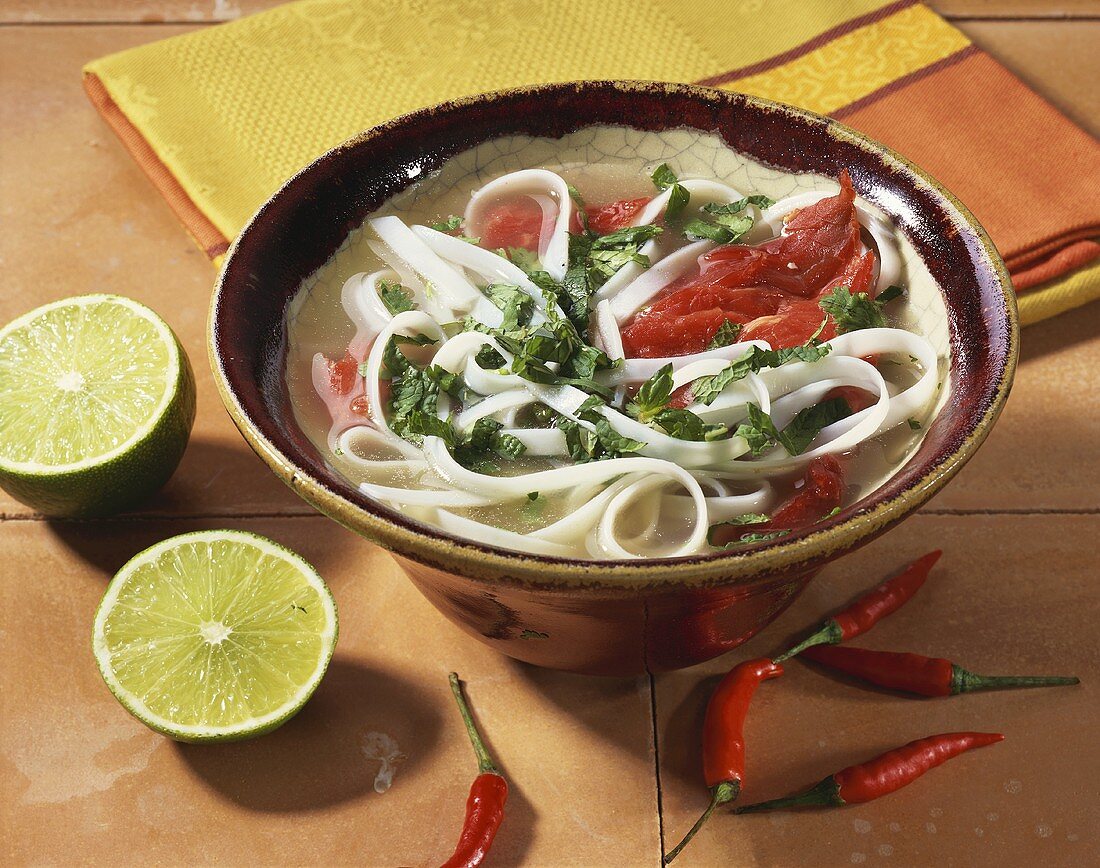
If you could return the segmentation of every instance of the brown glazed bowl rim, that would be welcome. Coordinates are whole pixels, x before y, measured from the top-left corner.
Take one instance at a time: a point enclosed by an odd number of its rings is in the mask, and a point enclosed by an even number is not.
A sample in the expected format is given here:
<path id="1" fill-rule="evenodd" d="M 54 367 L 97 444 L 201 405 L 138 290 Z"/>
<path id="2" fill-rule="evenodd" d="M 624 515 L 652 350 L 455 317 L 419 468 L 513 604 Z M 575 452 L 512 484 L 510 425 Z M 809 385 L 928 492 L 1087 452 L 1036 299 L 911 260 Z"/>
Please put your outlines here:
<path id="1" fill-rule="evenodd" d="M 888 148 L 835 121 L 801 109 L 738 93 L 689 85 L 633 81 L 582 81 L 518 88 L 467 97 L 411 112 L 356 135 L 296 173 L 256 212 L 229 249 L 211 299 L 208 346 L 214 378 L 226 408 L 249 444 L 282 480 L 319 511 L 403 557 L 479 581 L 561 591 L 582 588 L 601 596 L 628 596 L 641 590 L 755 583 L 790 571 L 809 571 L 865 543 L 924 504 L 960 469 L 984 440 L 1007 399 L 1018 356 L 1019 332 L 1015 295 L 1002 259 L 971 212 L 930 176 Z M 945 281 L 959 280 L 954 270 L 937 272 L 922 253 L 943 291 L 950 327 L 951 364 L 949 400 L 929 426 L 918 452 L 880 488 L 814 527 L 744 551 L 722 551 L 674 559 L 584 560 L 530 554 L 481 544 L 409 518 L 385 504 L 369 499 L 308 455 L 287 433 L 295 421 L 276 418 L 260 385 L 274 361 L 284 394 L 285 330 L 265 349 L 236 345 L 226 314 L 258 290 L 248 263 L 265 252 L 253 238 L 309 198 L 315 177 L 328 161 L 371 156 L 383 148 L 414 151 L 432 146 L 415 135 L 440 129 L 468 136 L 477 128 L 480 113 L 532 100 L 584 112 L 585 101 L 627 105 L 634 99 L 665 101 L 704 112 L 744 112 L 763 127 L 774 121 L 822 145 L 828 153 L 790 156 L 783 159 L 828 163 L 837 151 L 871 162 L 870 178 L 904 185 L 928 216 L 921 225 L 936 221 L 946 228 L 939 241 L 968 260 L 970 293 L 959 301 L 948 298 Z M 926 449 L 938 424 L 951 414 L 962 415 L 961 428 L 934 449 Z M 930 241 L 916 237 L 896 210 L 865 189 L 859 191 L 888 212 L 919 249 Z M 522 134 L 533 119 L 515 119 L 515 130 L 475 138 L 471 145 L 501 135 Z M 571 121 L 565 132 L 615 120 Z M 976 389 L 967 380 L 975 368 L 988 372 Z M 353 226 L 346 225 L 332 247 L 333 253 Z M 438 158 L 440 162 L 465 148 L 457 148 Z M 852 172 L 858 190 L 864 175 Z M 828 174 L 826 165 L 809 171 Z M 717 130 L 729 142 L 726 129 Z"/>

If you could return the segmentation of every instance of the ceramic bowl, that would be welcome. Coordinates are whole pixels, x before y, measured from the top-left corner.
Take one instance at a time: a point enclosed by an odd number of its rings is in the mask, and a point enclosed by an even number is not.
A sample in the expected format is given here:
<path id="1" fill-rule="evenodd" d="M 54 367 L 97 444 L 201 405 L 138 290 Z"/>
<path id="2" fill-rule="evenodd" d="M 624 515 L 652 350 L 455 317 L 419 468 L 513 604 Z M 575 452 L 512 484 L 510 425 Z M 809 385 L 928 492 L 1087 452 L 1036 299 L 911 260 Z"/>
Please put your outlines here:
<path id="1" fill-rule="evenodd" d="M 1013 288 L 997 252 L 974 217 L 935 181 L 893 152 L 834 121 L 786 106 L 728 92 L 681 85 L 620 82 L 582 82 L 519 89 L 469 98 L 418 111 L 362 133 L 309 165 L 289 181 L 259 210 L 230 249 L 213 297 L 210 324 L 210 360 L 226 407 L 247 441 L 279 477 L 319 511 L 390 550 L 419 589 L 450 621 L 503 653 L 537 665 L 589 673 L 628 675 L 690 666 L 734 648 L 777 617 L 824 564 L 874 539 L 927 501 L 961 468 L 985 438 L 1007 398 L 1019 347 Z M 523 554 L 459 539 L 367 497 L 329 468 L 294 420 L 285 379 L 287 306 L 305 280 L 326 263 L 372 211 L 419 179 L 430 177 L 486 142 L 527 136 L 559 139 L 605 124 L 678 136 L 715 136 L 759 167 L 833 179 L 848 168 L 859 193 L 893 218 L 930 276 L 922 329 L 940 333 L 944 378 L 938 412 L 910 461 L 881 488 L 825 522 L 749 551 L 715 553 L 679 559 L 589 562 Z"/>

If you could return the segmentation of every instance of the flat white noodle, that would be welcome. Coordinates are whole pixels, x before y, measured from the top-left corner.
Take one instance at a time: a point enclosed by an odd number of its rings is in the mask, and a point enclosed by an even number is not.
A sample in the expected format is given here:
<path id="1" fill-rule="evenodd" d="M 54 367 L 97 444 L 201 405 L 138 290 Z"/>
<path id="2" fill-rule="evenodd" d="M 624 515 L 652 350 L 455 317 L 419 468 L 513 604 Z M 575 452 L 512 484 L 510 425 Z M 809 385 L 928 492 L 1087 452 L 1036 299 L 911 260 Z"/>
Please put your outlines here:
<path id="1" fill-rule="evenodd" d="M 689 208 L 697 209 L 702 205 L 715 202 L 727 205 L 742 198 L 742 194 L 733 188 L 719 182 L 705 179 L 686 179 L 679 184 L 689 192 Z M 596 301 L 611 298 L 642 274 L 644 267 L 631 261 L 612 276 L 596 293 Z M 655 197 L 634 215 L 630 222 L 631 226 L 649 225 L 657 221 L 665 213 L 672 190 L 671 186 Z M 638 251 L 647 257 L 651 265 L 659 260 L 662 237 L 648 240 Z"/>
<path id="2" fill-rule="evenodd" d="M 526 169 L 503 175 L 475 192 L 468 203 L 464 218 L 467 230 L 476 235 L 480 233 L 482 210 L 485 206 L 508 196 L 530 196 L 538 201 L 543 210 L 545 228 L 548 208 L 555 208 L 550 236 L 544 231 L 540 235 L 540 257 L 544 268 L 553 279 L 560 281 L 565 275 L 568 259 L 568 234 L 572 211 L 572 203 L 566 181 L 555 173 L 544 169 Z"/>
<path id="3" fill-rule="evenodd" d="M 484 295 L 453 265 L 443 260 L 399 219 L 395 215 L 370 219 L 367 224 L 389 248 L 419 275 L 429 294 L 438 293 L 446 305 L 454 312 L 469 312 Z"/>
<path id="4" fill-rule="evenodd" d="M 722 422 L 732 430 L 747 417 L 750 401 L 760 407 L 780 429 L 837 387 L 853 386 L 875 396 L 870 406 L 822 429 L 803 453 L 792 457 L 779 445 L 753 458 L 741 436 L 699 442 L 677 439 L 608 405 L 597 410 L 619 436 L 641 441 L 641 450 L 626 457 L 571 464 L 564 431 L 560 427 L 526 428 L 517 424 L 526 408 L 539 403 L 590 431 L 596 426 L 576 414 L 589 394 L 572 386 L 534 383 L 506 371 L 514 358 L 493 336 L 470 330 L 447 338 L 440 325 L 468 313 L 489 327 L 499 326 L 504 317 L 477 287 L 497 282 L 517 286 L 537 302 L 532 326 L 546 322 L 545 296 L 522 270 L 502 256 L 425 226 L 408 227 L 396 216 L 369 221 L 381 241 L 368 242 L 389 267 L 348 279 L 341 300 L 357 331 L 353 344 L 368 352 L 353 394 L 364 394 L 370 407 L 370 424 L 342 416 L 332 435 L 339 462 L 367 479 L 402 479 L 402 486 L 363 481 L 361 491 L 469 539 L 538 554 L 623 558 L 683 556 L 707 551 L 706 534 L 710 524 L 772 509 L 778 497 L 769 480 L 800 469 L 817 456 L 850 451 L 878 434 L 923 413 L 934 399 L 940 362 L 932 345 L 919 335 L 895 328 L 864 329 L 829 340 L 831 352 L 816 363 L 796 362 L 752 373 L 729 385 L 708 405 L 693 403 L 688 408 L 706 422 Z M 542 459 L 533 466 L 517 464 L 509 477 L 478 473 L 460 465 L 441 438 L 426 436 L 418 446 L 397 436 L 386 422 L 381 388 L 383 351 L 394 334 L 426 335 L 437 342 L 431 364 L 461 376 L 470 396 L 452 420 L 458 432 L 468 432 L 480 418 L 493 418 L 525 445 L 525 458 Z M 593 327 L 597 342 L 612 359 L 624 359 L 620 326 L 687 270 L 714 244 L 706 240 L 684 246 L 643 269 L 627 265 L 605 284 L 595 304 Z M 572 204 L 563 178 L 547 170 L 526 170 L 499 177 L 474 194 L 466 211 L 467 229 L 474 234 L 484 207 L 509 196 L 529 196 L 544 210 L 540 246 L 543 267 L 558 280 L 564 274 Z M 663 359 L 627 359 L 596 377 L 619 398 L 667 364 L 672 365 L 674 390 L 715 374 L 767 342 L 749 341 L 685 356 Z M 521 534 L 459 514 L 455 510 L 499 506 L 519 509 L 531 491 L 559 498 L 560 517 L 540 529 Z M 900 265 L 890 225 L 872 207 L 858 199 L 857 214 L 877 245 L 880 286 L 897 279 Z M 786 215 L 832 194 L 821 192 L 790 196 L 759 215 L 758 233 L 777 234 Z M 879 355 L 911 360 L 919 376 L 909 386 L 891 389 L 876 367 L 863 359 Z M 381 280 L 397 280 L 411 292 L 418 309 L 391 315 L 377 294 Z M 716 182 L 688 180 L 694 208 L 704 201 L 734 201 L 742 194 Z M 657 220 L 667 205 L 667 191 L 634 216 L 636 226 Z M 474 360 L 484 347 L 491 347 L 504 358 L 504 370 L 483 370 Z M 315 366 L 319 390 L 331 374 L 323 357 Z M 441 393 L 435 411 L 447 419 L 452 399 Z M 658 257 L 660 245 L 648 244 L 643 249 Z"/>
<path id="5" fill-rule="evenodd" d="M 667 286 L 695 266 L 699 257 L 716 245 L 710 241 L 698 241 L 687 245 L 672 253 L 662 259 L 610 298 L 611 304 L 611 312 L 620 324 L 631 317 Z"/>

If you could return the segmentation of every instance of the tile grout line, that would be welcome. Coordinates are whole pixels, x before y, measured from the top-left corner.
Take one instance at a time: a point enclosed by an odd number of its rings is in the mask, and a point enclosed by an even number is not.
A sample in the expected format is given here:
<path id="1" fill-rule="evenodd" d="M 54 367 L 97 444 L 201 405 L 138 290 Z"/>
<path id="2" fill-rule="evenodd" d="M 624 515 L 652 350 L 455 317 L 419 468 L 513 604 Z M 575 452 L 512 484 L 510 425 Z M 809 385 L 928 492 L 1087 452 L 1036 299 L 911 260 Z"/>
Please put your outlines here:
<path id="1" fill-rule="evenodd" d="M 654 767 L 656 788 L 659 841 L 660 852 L 657 865 L 663 866 L 665 847 L 663 819 L 663 798 L 660 767 L 655 677 L 653 673 L 649 671 L 648 675 L 650 691 L 650 703 L 654 757 Z"/>
<path id="2" fill-rule="evenodd" d="M 128 522 L 228 520 L 327 518 L 321 512 L 311 512 L 259 511 L 257 512 L 227 513 L 132 514 L 86 519 L 51 519 L 39 514 L 16 514 L 0 513 L 0 522 L 57 522 L 92 525 L 104 522 Z M 946 508 L 921 510 L 910 516 L 955 516 L 960 517 L 1005 515 L 1010 516 L 1045 515 L 1100 515 L 1100 507 L 1040 508 L 1010 508 Z"/>

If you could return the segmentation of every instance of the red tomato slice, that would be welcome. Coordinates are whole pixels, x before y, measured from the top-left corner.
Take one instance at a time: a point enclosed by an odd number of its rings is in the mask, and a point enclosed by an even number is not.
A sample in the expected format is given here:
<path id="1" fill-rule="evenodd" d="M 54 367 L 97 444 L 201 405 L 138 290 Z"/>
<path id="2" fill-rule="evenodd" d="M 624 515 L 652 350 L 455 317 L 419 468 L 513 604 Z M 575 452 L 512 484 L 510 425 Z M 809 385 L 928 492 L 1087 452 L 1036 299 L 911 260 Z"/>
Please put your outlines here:
<path id="1" fill-rule="evenodd" d="M 874 255 L 871 251 L 867 252 L 850 260 L 846 266 L 825 286 L 821 293 L 821 297 L 830 293 L 834 287 L 845 286 L 854 294 L 864 292 L 873 298 L 876 294 L 873 282 L 875 260 Z"/>
<path id="2" fill-rule="evenodd" d="M 719 316 L 745 325 L 741 338 L 767 340 L 774 349 L 800 345 L 816 333 L 825 317 L 816 300 L 835 286 L 846 286 L 853 292 L 871 292 L 875 262 L 873 253 L 859 254 L 859 228 L 854 205 L 855 193 L 846 171 L 840 176 L 841 192 L 796 212 L 788 221 L 781 237 L 761 246 L 729 245 L 716 248 L 700 258 L 698 271 L 673 282 L 651 307 L 639 314 L 623 330 L 624 349 L 629 357 L 659 357 L 689 354 L 703 350 L 721 323 Z M 826 341 L 837 334 L 831 319 L 818 337 Z"/>
<path id="3" fill-rule="evenodd" d="M 810 527 L 841 505 L 845 488 L 843 467 L 835 456 L 827 455 L 813 459 L 808 466 L 802 480 L 802 484 L 775 510 L 767 524 L 722 526 L 714 531 L 713 538 L 714 544 L 723 545 L 738 539 L 745 533 L 765 533 L 781 530 L 793 531 Z"/>
<path id="4" fill-rule="evenodd" d="M 480 230 L 480 247 L 493 250 L 503 248 L 523 248 L 537 253 L 543 218 L 542 208 L 535 200 L 527 196 L 492 205 L 485 214 Z"/>
<path id="5" fill-rule="evenodd" d="M 324 359 L 329 375 L 329 388 L 333 395 L 346 395 L 352 391 L 358 371 L 358 361 L 347 352 L 341 360 Z"/>
<path id="6" fill-rule="evenodd" d="M 727 317 L 719 307 L 670 315 L 641 316 L 636 318 L 630 326 L 622 332 L 624 350 L 627 358 L 661 358 L 702 352 Z"/>
<path id="7" fill-rule="evenodd" d="M 831 390 L 823 397 L 827 401 L 837 397 L 842 398 L 848 403 L 853 413 L 859 412 L 877 403 L 877 398 L 873 393 L 854 386 L 840 386 Z"/>
<path id="8" fill-rule="evenodd" d="M 641 197 L 636 199 L 622 200 L 606 204 L 585 207 L 589 228 L 601 235 L 608 234 L 629 225 L 635 214 L 651 201 L 651 197 Z"/>
<path id="9" fill-rule="evenodd" d="M 775 315 L 758 318 L 745 325 L 740 336 L 741 340 L 763 340 L 768 342 L 773 349 L 793 347 L 807 342 L 820 328 L 826 316 L 815 300 L 813 301 L 799 301 L 785 304 Z M 836 336 L 835 326 L 830 318 L 818 336 L 819 340 L 824 341 Z"/>

